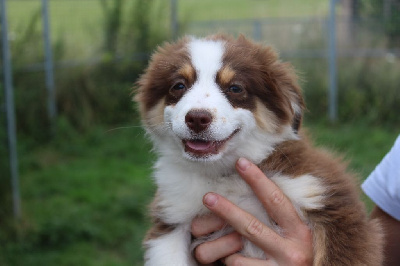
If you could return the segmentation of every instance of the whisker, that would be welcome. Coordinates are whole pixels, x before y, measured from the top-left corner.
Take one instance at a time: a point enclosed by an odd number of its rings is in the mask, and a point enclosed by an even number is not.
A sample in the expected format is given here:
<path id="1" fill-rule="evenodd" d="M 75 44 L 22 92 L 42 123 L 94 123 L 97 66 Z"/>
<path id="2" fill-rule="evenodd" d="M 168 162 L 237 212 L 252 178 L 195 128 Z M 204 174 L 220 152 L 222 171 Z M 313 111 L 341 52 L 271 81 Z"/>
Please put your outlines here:
<path id="1" fill-rule="evenodd" d="M 105 133 L 107 133 L 118 130 L 125 129 L 137 128 L 141 128 L 143 126 L 136 125 L 132 125 L 134 126 L 128 126 L 118 127 L 106 130 Z"/>

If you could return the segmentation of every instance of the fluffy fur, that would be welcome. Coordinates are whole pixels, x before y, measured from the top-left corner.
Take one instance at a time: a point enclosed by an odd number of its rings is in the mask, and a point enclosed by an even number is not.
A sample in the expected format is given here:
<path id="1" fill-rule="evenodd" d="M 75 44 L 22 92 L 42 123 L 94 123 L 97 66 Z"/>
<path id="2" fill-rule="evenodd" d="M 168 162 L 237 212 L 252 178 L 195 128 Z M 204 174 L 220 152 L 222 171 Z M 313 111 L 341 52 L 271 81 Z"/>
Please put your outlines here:
<path id="1" fill-rule="evenodd" d="M 148 233 L 144 243 L 146 265 L 197 265 L 192 255 L 190 225 L 193 218 L 208 212 L 202 203 L 202 196 L 210 191 L 217 192 L 255 216 L 280 234 L 285 234 L 276 223 L 270 219 L 250 188 L 237 174 L 234 167 L 236 160 L 241 157 L 248 158 L 255 163 L 277 184 L 293 203 L 300 216 L 312 229 L 314 249 L 314 265 L 381 265 L 381 245 L 380 229 L 377 223 L 368 220 L 365 209 L 359 198 L 358 189 L 353 176 L 347 172 L 345 166 L 327 152 L 312 147 L 300 128 L 304 104 L 296 74 L 290 64 L 281 62 L 275 52 L 269 47 L 254 43 L 241 36 L 237 39 L 218 35 L 200 39 L 190 37 L 184 38 L 175 43 L 168 43 L 159 48 L 152 57 L 147 69 L 138 82 L 136 97 L 144 125 L 158 155 L 153 177 L 158 188 L 151 210 L 154 225 Z M 268 258 L 267 254 L 245 239 L 244 247 L 241 252 L 246 256 Z M 217 235 L 227 233 L 228 228 Z"/>

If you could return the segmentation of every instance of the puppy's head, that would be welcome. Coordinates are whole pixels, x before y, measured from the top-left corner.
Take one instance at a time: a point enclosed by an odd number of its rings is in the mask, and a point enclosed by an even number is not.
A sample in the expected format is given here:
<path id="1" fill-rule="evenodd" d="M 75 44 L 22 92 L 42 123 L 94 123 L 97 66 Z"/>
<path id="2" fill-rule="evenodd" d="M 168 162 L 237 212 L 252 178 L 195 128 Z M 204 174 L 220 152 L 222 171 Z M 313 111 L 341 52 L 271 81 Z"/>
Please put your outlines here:
<path id="1" fill-rule="evenodd" d="M 182 155 L 191 161 L 217 161 L 228 157 L 234 160 L 243 155 L 255 161 L 265 158 L 277 143 L 286 139 L 295 138 L 300 126 L 304 104 L 294 71 L 290 65 L 280 61 L 274 51 L 269 47 L 254 43 L 243 37 L 236 39 L 219 35 L 202 39 L 186 38 L 172 44 L 166 44 L 158 49 L 151 59 L 149 66 L 138 82 L 138 90 L 135 98 L 138 103 L 145 126 L 155 142 L 157 151 L 165 154 L 178 156 Z"/>

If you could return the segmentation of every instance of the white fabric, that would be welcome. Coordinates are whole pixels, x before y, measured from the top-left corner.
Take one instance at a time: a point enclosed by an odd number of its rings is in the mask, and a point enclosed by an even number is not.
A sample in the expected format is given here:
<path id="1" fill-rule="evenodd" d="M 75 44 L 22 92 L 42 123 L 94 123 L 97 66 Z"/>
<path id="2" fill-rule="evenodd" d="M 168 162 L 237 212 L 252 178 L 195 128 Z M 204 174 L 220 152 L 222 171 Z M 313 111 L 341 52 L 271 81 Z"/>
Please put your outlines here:
<path id="1" fill-rule="evenodd" d="M 383 159 L 362 185 L 362 188 L 366 195 L 370 197 L 381 209 L 396 219 L 400 221 L 400 135 L 399 135 L 394 145 L 388 154 Z"/>

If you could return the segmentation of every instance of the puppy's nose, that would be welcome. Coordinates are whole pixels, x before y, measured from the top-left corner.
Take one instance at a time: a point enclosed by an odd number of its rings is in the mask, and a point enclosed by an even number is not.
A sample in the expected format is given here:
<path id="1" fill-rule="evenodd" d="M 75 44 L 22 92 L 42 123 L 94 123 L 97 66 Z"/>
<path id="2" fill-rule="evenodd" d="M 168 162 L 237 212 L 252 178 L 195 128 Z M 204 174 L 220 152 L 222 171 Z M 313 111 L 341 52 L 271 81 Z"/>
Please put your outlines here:
<path id="1" fill-rule="evenodd" d="M 205 110 L 191 110 L 186 114 L 185 118 L 185 122 L 189 128 L 193 131 L 197 133 L 199 133 L 207 129 L 209 125 L 210 125 L 212 121 L 212 117 L 211 113 Z"/>

